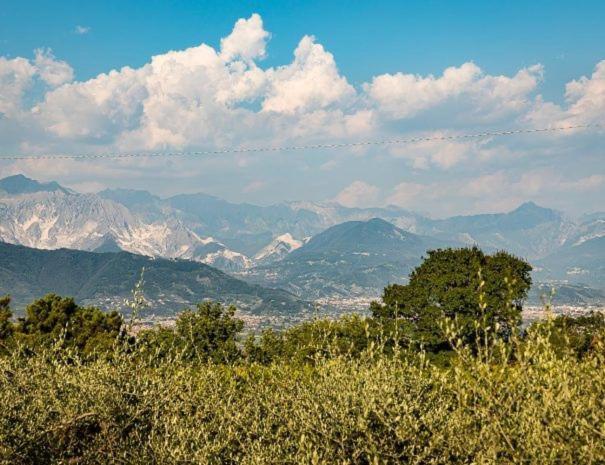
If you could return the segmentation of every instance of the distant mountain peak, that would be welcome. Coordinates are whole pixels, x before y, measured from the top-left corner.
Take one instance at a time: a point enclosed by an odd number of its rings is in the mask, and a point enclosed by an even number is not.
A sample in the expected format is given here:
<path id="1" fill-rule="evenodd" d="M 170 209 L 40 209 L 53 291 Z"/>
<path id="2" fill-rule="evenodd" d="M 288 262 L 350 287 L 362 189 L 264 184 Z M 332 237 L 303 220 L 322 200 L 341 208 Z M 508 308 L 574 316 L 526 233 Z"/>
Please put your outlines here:
<path id="1" fill-rule="evenodd" d="M 280 235 L 275 238 L 266 246 L 257 253 L 254 258 L 258 263 L 267 263 L 278 260 L 289 254 L 291 252 L 301 247 L 305 243 L 303 241 L 295 239 L 290 233 L 286 233 Z"/>
<path id="2" fill-rule="evenodd" d="M 99 196 L 106 199 L 112 200 L 127 206 L 138 204 L 143 204 L 154 201 L 157 197 L 145 190 L 127 189 L 119 188 L 117 189 L 106 189 L 98 193 Z"/>
<path id="3" fill-rule="evenodd" d="M 561 214 L 557 211 L 549 208 L 541 207 L 531 200 L 522 204 L 514 210 L 509 213 L 508 216 L 515 216 L 525 218 L 526 220 L 530 220 L 530 225 L 532 221 L 551 221 L 561 219 Z"/>
<path id="4" fill-rule="evenodd" d="M 50 182 L 42 183 L 38 181 L 27 177 L 22 174 L 18 174 L 0 179 L 0 190 L 12 195 L 26 194 L 40 192 L 54 192 L 71 193 L 71 191 L 63 187 L 54 181 Z"/>
<path id="5" fill-rule="evenodd" d="M 425 238 L 403 230 L 389 222 L 379 218 L 374 218 L 364 221 L 349 221 L 333 226 L 314 236 L 303 246 L 292 252 L 291 257 L 322 254 L 333 255 L 371 252 L 375 255 L 380 255 L 385 257 L 412 251 L 417 252 L 417 248 L 421 249 L 422 254 L 425 250 Z"/>
<path id="6" fill-rule="evenodd" d="M 518 206 L 514 211 L 527 211 L 546 210 L 550 210 L 550 209 L 543 207 L 540 206 L 533 201 L 526 201 Z"/>
<path id="7" fill-rule="evenodd" d="M 366 221 L 366 223 L 370 225 L 376 225 L 382 227 L 387 227 L 390 229 L 396 229 L 396 226 L 389 222 L 383 219 L 379 218 L 372 218 Z"/>

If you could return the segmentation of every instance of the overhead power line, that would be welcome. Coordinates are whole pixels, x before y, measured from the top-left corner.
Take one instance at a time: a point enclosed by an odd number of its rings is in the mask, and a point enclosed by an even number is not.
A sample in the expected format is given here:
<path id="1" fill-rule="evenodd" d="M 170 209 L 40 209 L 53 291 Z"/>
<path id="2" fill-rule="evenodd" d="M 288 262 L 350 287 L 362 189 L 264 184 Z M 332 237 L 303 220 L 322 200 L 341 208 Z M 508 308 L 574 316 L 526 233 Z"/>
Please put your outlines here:
<path id="1" fill-rule="evenodd" d="M 504 131 L 494 131 L 444 136 L 401 138 L 351 142 L 280 146 L 230 148 L 193 151 L 145 152 L 106 153 L 96 154 L 64 154 L 14 155 L 0 156 L 0 160 L 32 160 L 65 159 L 112 159 L 146 157 L 171 157 L 253 153 L 312 150 L 319 150 L 373 146 L 401 145 L 421 142 L 448 141 L 494 137 L 499 137 L 528 134 L 564 131 L 577 129 L 600 128 L 602 124 L 587 124 L 579 125 L 530 129 L 520 129 Z"/>

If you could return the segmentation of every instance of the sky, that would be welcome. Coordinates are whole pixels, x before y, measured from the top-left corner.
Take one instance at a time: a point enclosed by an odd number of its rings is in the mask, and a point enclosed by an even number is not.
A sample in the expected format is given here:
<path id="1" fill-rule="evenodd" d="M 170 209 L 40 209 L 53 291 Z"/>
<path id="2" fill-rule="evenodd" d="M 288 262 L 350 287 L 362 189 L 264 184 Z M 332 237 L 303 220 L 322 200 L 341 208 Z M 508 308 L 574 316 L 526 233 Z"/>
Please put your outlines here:
<path id="1" fill-rule="evenodd" d="M 4 0 L 0 14 L 0 156 L 21 155 L 169 152 L 369 141 L 394 138 L 443 137 L 483 132 L 605 124 L 605 6 L 604 2 L 388 1 L 304 1 L 260 2 L 151 1 L 55 2 Z M 597 127 L 556 132 L 332 150 L 97 160 L 0 160 L 0 176 L 22 173 L 41 180 L 55 180 L 84 193 L 111 187 L 146 189 L 163 196 L 184 192 L 205 192 L 235 201 L 267 204 L 290 200 L 331 201 L 358 207 L 395 205 L 437 217 L 509 210 L 527 200 L 575 214 L 604 210 L 605 192 L 604 128 Z"/>

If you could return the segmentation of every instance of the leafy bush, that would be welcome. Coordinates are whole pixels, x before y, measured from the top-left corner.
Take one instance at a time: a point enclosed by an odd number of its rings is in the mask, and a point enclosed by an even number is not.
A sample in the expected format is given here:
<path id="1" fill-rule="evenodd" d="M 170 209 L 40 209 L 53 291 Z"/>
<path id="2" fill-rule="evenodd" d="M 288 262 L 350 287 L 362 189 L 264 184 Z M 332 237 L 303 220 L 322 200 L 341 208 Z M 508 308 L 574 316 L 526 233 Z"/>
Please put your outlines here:
<path id="1" fill-rule="evenodd" d="M 601 350 L 605 347 L 605 314 L 598 312 L 591 312 L 591 313 L 574 317 L 567 315 L 559 315 L 548 321 L 539 321 L 535 323 L 529 328 L 527 332 L 530 336 L 536 333 L 548 333 L 550 341 L 554 348 L 560 352 L 567 352 L 581 358 L 593 352 Z"/>
<path id="2" fill-rule="evenodd" d="M 244 347 L 248 362 L 266 364 L 281 360 L 291 363 L 313 363 L 318 358 L 332 358 L 345 355 L 357 356 L 376 340 L 378 335 L 376 324 L 372 319 L 362 317 L 358 315 L 349 315 L 336 320 L 319 319 L 298 324 L 281 332 L 277 332 L 272 329 L 264 330 L 257 341 L 253 334 L 249 337 Z"/>
<path id="3" fill-rule="evenodd" d="M 222 363 L 231 363 L 241 358 L 241 353 L 237 343 L 237 337 L 242 330 L 244 325 L 243 321 L 234 317 L 236 309 L 232 306 L 226 307 L 219 303 L 204 302 L 197 305 L 195 310 L 184 310 L 178 317 L 174 328 L 156 328 L 141 332 L 138 336 L 138 344 L 156 357 L 172 356 L 188 361 Z"/>
<path id="4" fill-rule="evenodd" d="M 356 356 L 316 357 L 314 365 L 279 362 L 268 364 L 198 364 L 180 358 L 146 359 L 134 351 L 117 353 L 115 358 L 82 361 L 68 349 L 51 348 L 26 359 L 17 353 L 0 359 L 0 462 L 13 464 L 40 463 L 160 463 L 164 464 L 197 463 L 427 464 L 510 463 L 602 463 L 605 459 L 605 360 L 602 352 L 591 352 L 581 359 L 561 353 L 552 344 L 548 327 L 525 340 L 492 338 L 475 352 L 458 345 L 450 369 L 435 367 L 421 352 L 399 357 L 383 354 L 379 347 L 370 347 Z M 449 327 L 449 336 L 456 339 L 455 325 Z"/>

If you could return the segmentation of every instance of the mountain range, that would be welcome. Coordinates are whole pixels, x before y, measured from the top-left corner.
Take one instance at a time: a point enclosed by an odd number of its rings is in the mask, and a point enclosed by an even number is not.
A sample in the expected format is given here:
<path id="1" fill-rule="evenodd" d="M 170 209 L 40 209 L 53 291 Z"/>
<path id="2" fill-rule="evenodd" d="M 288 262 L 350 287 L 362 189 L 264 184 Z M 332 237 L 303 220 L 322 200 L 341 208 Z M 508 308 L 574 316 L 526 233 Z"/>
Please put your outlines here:
<path id="1" fill-rule="evenodd" d="M 382 219 L 375 218 L 367 221 L 348 221 L 332 227 L 312 237 L 308 242 L 292 251 L 280 260 L 266 265 L 259 265 L 246 271 L 241 275 L 249 280 L 289 290 L 297 295 L 318 298 L 327 296 L 354 297 L 377 295 L 386 283 L 405 282 L 409 273 L 418 265 L 427 250 L 457 244 L 408 232 Z"/>
<path id="2" fill-rule="evenodd" d="M 295 314 L 309 308 L 309 304 L 282 290 L 265 288 L 245 282 L 204 264 L 186 260 L 154 258 L 123 252 L 94 253 L 67 249 L 43 250 L 16 245 L 0 243 L 0 295 L 11 294 L 13 307 L 19 310 L 35 299 L 49 293 L 72 296 L 82 303 L 102 306 L 102 308 L 124 308 L 124 299 L 129 298 L 136 284 L 142 277 L 144 281 L 143 291 L 150 308 L 156 314 L 172 314 L 198 302 L 209 299 L 235 305 L 240 309 L 254 314 L 273 315 Z"/>
<path id="3" fill-rule="evenodd" d="M 266 206 L 233 203 L 205 194 L 185 194 L 162 198 L 141 190 L 119 189 L 104 190 L 96 194 L 82 194 L 53 182 L 43 183 L 18 175 L 0 180 L 0 241 L 41 249 L 69 249 L 114 253 L 122 251 L 149 257 L 189 260 L 207 264 L 260 285 L 283 288 L 304 299 L 337 296 L 377 296 L 388 282 L 404 282 L 410 270 L 419 263 L 427 249 L 449 246 L 478 245 L 488 252 L 503 249 L 529 260 L 534 267 L 535 290 L 550 285 L 565 290 L 566 301 L 584 303 L 599 301 L 604 292 L 605 213 L 596 213 L 577 218 L 528 202 L 507 213 L 486 214 L 434 219 L 396 207 L 376 208 L 348 208 L 333 202 L 292 202 Z"/>

